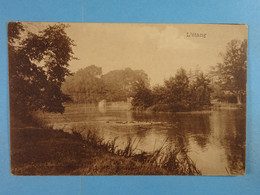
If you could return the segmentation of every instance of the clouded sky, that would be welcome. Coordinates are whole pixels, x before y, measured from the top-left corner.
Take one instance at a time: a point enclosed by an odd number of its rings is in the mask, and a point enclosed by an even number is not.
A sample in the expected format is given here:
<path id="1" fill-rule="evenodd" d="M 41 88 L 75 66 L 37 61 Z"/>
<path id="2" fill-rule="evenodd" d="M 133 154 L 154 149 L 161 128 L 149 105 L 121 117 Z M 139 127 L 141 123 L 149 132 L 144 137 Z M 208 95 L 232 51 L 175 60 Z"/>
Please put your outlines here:
<path id="1" fill-rule="evenodd" d="M 75 56 L 80 59 L 71 63 L 70 69 L 74 72 L 81 68 L 91 65 L 102 67 L 103 73 L 116 69 L 123 69 L 127 67 L 134 69 L 143 69 L 148 75 L 152 84 L 161 83 L 170 76 L 173 76 L 178 68 L 182 67 L 188 70 L 194 70 L 198 68 L 206 72 L 210 67 L 221 61 L 220 52 L 224 52 L 227 43 L 233 39 L 238 39 L 242 40 L 247 38 L 247 27 L 244 25 L 221 25 L 199 24 L 114 24 L 108 23 L 104 24 L 100 23 L 70 23 L 70 27 L 66 30 L 68 34 L 75 42 L 77 46 L 74 49 Z M 187 37 L 187 33 L 193 33 L 206 34 L 206 38 L 198 37 Z"/>

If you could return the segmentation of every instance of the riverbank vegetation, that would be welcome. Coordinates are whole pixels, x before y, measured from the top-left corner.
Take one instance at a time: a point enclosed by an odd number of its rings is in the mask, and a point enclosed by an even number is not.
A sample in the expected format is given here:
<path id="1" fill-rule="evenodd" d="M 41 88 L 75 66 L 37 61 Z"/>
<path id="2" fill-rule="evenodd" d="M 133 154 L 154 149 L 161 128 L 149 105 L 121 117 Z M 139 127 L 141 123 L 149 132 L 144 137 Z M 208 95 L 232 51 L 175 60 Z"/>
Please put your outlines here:
<path id="1" fill-rule="evenodd" d="M 147 109 L 151 111 L 169 111 L 173 112 L 186 111 L 199 110 L 204 109 L 210 105 L 210 95 L 211 91 L 209 79 L 201 72 L 197 72 L 196 74 L 192 74 L 188 75 L 184 69 L 179 69 L 174 77 L 171 77 L 167 80 L 165 80 L 164 85 L 155 87 L 150 89 L 145 86 L 143 82 L 139 82 L 135 84 L 133 99 L 132 103 L 134 108 L 143 110 Z"/>
<path id="2" fill-rule="evenodd" d="M 136 145 L 133 138 L 129 139 L 124 149 L 117 149 L 116 139 L 105 142 L 102 138 L 96 135 L 93 131 L 89 131 L 84 137 L 78 132 L 73 132 L 72 134 L 66 133 L 61 130 L 55 130 L 44 128 L 28 127 L 22 128 L 13 128 L 11 132 L 12 141 L 11 144 L 11 172 L 15 175 L 200 175 L 201 173 L 196 167 L 193 161 L 187 156 L 187 150 L 183 145 L 171 147 L 165 143 L 161 148 L 151 153 L 144 152 L 137 154 L 135 153 Z"/>

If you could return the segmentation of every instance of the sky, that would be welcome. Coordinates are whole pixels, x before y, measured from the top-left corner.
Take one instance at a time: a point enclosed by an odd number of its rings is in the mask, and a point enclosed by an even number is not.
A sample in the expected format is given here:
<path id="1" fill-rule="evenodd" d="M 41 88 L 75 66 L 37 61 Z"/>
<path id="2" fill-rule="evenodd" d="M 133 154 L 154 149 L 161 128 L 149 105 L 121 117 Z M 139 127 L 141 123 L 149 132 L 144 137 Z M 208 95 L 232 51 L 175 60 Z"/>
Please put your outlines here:
<path id="1" fill-rule="evenodd" d="M 147 73 L 152 85 L 161 84 L 171 76 L 174 76 L 177 70 L 182 67 L 189 71 L 199 69 L 205 72 L 209 71 L 211 66 L 215 65 L 222 60 L 219 52 L 225 52 L 226 44 L 233 39 L 243 40 L 247 38 L 247 25 L 209 24 L 142 24 L 96 23 L 69 23 L 70 27 L 66 29 L 68 36 L 75 41 L 76 46 L 73 48 L 75 55 L 79 60 L 74 60 L 70 62 L 70 70 L 73 72 L 90 65 L 95 65 L 102 68 L 103 74 L 116 69 L 125 69 L 127 66 L 134 70 L 138 70 L 142 69 Z M 47 24 L 40 23 L 37 25 L 30 23 L 31 30 L 39 29 L 39 25 L 44 26 Z M 192 36 L 194 33 L 203 35 L 203 37 Z"/>

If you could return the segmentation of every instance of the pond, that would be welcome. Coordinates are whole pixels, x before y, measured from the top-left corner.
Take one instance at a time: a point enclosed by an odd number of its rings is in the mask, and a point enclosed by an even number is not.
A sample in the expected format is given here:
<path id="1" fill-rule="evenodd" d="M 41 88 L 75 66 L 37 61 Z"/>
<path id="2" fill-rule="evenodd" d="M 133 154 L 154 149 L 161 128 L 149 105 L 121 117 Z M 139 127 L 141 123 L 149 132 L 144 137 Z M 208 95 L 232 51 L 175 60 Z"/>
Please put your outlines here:
<path id="1" fill-rule="evenodd" d="M 133 139 L 136 146 L 136 151 L 153 151 L 159 148 L 166 142 L 180 143 L 184 144 L 187 149 L 189 155 L 203 175 L 218 175 L 243 174 L 245 167 L 245 145 L 246 113 L 244 109 L 234 109 L 202 112 L 170 113 L 136 112 L 122 109 L 110 108 L 101 109 L 91 105 L 67 105 L 64 114 L 44 114 L 44 120 L 55 129 L 62 129 L 66 130 L 75 129 L 80 130 L 83 132 L 92 129 L 106 140 L 117 138 L 116 142 L 119 148 L 125 146 L 129 138 Z"/>

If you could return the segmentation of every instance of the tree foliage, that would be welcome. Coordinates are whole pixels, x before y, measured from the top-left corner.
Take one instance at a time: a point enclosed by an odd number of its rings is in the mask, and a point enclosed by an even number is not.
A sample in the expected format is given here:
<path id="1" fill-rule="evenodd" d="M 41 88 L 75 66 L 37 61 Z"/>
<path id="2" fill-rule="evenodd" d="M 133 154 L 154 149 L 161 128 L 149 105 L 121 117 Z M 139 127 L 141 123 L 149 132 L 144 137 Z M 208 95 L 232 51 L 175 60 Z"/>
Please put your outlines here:
<path id="1" fill-rule="evenodd" d="M 232 95 L 236 97 L 237 99 L 237 103 L 241 103 L 241 100 L 246 94 L 247 60 L 247 40 L 242 41 L 238 40 L 232 40 L 227 44 L 225 53 L 221 54 L 222 58 L 223 59 L 221 63 L 218 63 L 216 67 L 214 67 L 213 72 L 216 77 L 217 75 L 217 82 L 216 82 L 226 93 L 226 95 Z"/>
<path id="2" fill-rule="evenodd" d="M 61 85 L 64 81 L 66 76 L 71 74 L 68 68 L 70 60 L 74 59 L 72 47 L 74 46 L 74 42 L 67 35 L 65 31 L 66 26 L 63 24 L 56 24 L 48 27 L 38 33 L 34 33 L 26 31 L 22 23 L 16 22 L 12 22 L 8 24 L 8 46 L 9 68 L 10 96 L 10 108 L 11 114 L 16 115 L 19 117 L 27 115 L 32 111 L 39 110 L 53 112 L 58 112 L 62 113 L 64 110 L 62 103 L 69 100 L 68 96 L 62 93 L 61 89 Z"/>
<path id="3" fill-rule="evenodd" d="M 210 80 L 207 75 L 206 75 L 202 72 L 197 72 L 195 75 L 195 79 L 191 84 L 190 88 L 191 104 L 193 106 L 193 110 L 195 108 L 201 108 L 206 105 L 210 105 L 211 95 L 212 90 L 210 86 Z"/>
<path id="4" fill-rule="evenodd" d="M 152 105 L 153 103 L 153 96 L 152 92 L 148 87 L 144 81 L 145 80 L 139 80 L 135 82 L 133 86 L 133 96 L 132 105 L 137 108 L 141 110 L 145 109 Z"/>
<path id="5" fill-rule="evenodd" d="M 105 85 L 103 81 L 100 78 L 102 74 L 102 70 L 101 68 L 94 65 L 92 65 L 82 69 L 78 70 L 73 76 L 68 77 L 62 87 L 64 93 L 70 95 L 72 98 L 73 102 L 78 103 L 95 103 L 103 99 L 106 93 Z"/>
<path id="6" fill-rule="evenodd" d="M 129 68 L 125 68 L 124 70 L 113 70 L 102 76 L 102 79 L 106 85 L 107 90 L 106 99 L 110 101 L 123 101 L 127 99 L 125 98 L 132 96 L 133 91 L 133 87 L 135 83 L 142 80 L 147 87 L 149 84 L 148 79 L 148 75 L 142 70 L 133 70 Z"/>
<path id="7" fill-rule="evenodd" d="M 189 109 L 190 103 L 190 96 L 189 83 L 189 79 L 185 70 L 181 68 L 181 69 L 178 70 L 175 76 L 176 77 L 170 77 L 168 81 L 167 79 L 165 82 L 166 91 L 167 91 L 166 101 L 170 106 L 173 111 L 184 111 Z"/>
<path id="8" fill-rule="evenodd" d="M 82 69 L 78 70 L 73 76 L 68 76 L 62 88 L 64 93 L 70 95 L 75 103 L 96 103 L 104 98 L 108 101 L 126 101 L 128 97 L 132 97 L 134 84 L 138 81 L 142 80 L 148 86 L 148 75 L 141 70 L 133 70 L 129 68 L 122 70 L 115 70 L 111 71 L 106 74 L 102 75 L 102 68 L 92 65 Z"/>
<path id="9" fill-rule="evenodd" d="M 197 73 L 189 77 L 184 69 L 180 68 L 175 75 L 166 80 L 162 86 L 158 85 L 151 89 L 141 82 L 136 83 L 133 97 L 132 106 L 145 109 L 151 107 L 148 109 L 155 111 L 171 111 L 175 112 L 182 111 L 187 111 L 204 109 L 204 107 L 210 105 L 210 96 L 211 90 L 209 86 L 210 82 L 206 75 L 201 72 L 197 71 Z"/>

